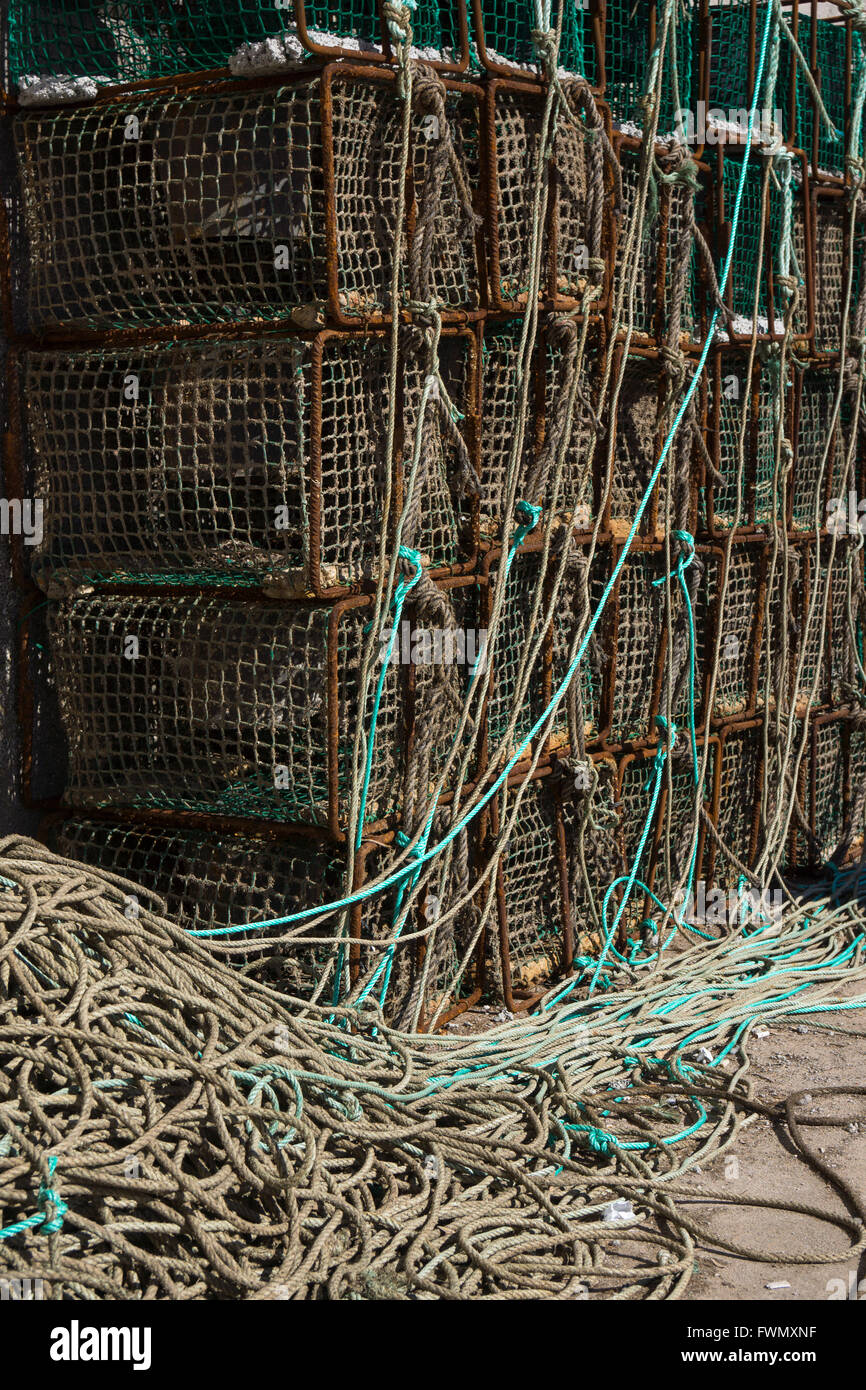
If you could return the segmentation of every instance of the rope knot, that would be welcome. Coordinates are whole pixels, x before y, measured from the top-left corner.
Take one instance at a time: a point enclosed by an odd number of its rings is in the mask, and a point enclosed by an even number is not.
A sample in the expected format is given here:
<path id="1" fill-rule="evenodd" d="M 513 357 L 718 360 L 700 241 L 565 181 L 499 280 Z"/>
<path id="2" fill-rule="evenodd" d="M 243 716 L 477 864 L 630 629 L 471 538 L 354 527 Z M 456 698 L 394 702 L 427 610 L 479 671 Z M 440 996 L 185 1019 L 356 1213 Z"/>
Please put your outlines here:
<path id="1" fill-rule="evenodd" d="M 44 1212 L 47 1218 L 42 1225 L 42 1232 L 47 1233 L 55 1233 L 62 1229 L 64 1217 L 68 1210 L 68 1206 L 59 1196 L 55 1189 L 43 1182 L 40 1186 L 37 1197 L 37 1206 L 40 1212 Z M 49 1179 L 53 1177 L 58 1161 L 57 1155 L 52 1155 L 48 1161 L 48 1171 Z"/>

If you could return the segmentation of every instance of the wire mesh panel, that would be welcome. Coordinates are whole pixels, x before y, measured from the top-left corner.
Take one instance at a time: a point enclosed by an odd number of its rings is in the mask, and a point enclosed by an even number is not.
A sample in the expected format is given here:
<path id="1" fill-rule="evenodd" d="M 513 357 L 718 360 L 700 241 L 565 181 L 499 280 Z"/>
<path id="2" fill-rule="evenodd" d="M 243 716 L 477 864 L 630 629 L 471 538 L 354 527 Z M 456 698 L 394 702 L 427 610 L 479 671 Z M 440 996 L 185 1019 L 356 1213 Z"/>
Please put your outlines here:
<path id="1" fill-rule="evenodd" d="M 818 554 L 812 543 L 805 552 L 805 582 L 798 585 L 795 596 L 797 629 L 794 670 L 799 670 L 799 678 L 795 677 L 794 696 L 798 710 L 822 705 L 827 701 L 829 690 L 828 644 L 831 620 L 833 586 L 836 581 L 835 564 L 831 567 L 828 549 L 822 545 Z"/>
<path id="2" fill-rule="evenodd" d="M 864 806 L 866 806 L 866 726 L 861 719 L 851 720 L 848 735 L 849 760 L 848 765 L 848 796 L 846 814 L 849 851 L 852 855 L 862 852 L 864 825 Z"/>
<path id="3" fill-rule="evenodd" d="M 79 0 L 44 0 L 36 7 L 28 0 L 12 0 L 10 7 L 10 72 L 27 102 L 71 99 L 87 96 L 102 87 L 230 66 L 233 73 L 247 75 L 302 66 L 310 54 L 378 61 L 391 52 L 375 0 L 342 0 L 336 5 L 296 4 L 291 0 L 113 0 L 105 6 L 88 5 Z M 447 71 L 464 69 L 469 60 L 464 5 L 420 0 L 412 9 L 412 55 Z"/>
<path id="4" fill-rule="evenodd" d="M 538 995 L 549 980 L 566 968 L 572 955 L 563 902 L 563 869 L 558 801 L 554 787 L 547 787 L 545 776 L 530 779 L 521 795 L 518 785 L 510 786 L 507 796 L 496 799 L 493 821 L 493 835 L 501 835 L 516 811 L 515 822 L 500 862 L 499 879 L 499 908 L 503 974 L 506 985 L 505 997 L 509 1007 Z"/>
<path id="5" fill-rule="evenodd" d="M 748 113 L 754 95 L 755 69 L 754 59 L 757 25 L 755 0 L 711 0 L 706 7 L 709 22 L 706 53 L 708 72 L 708 108 L 735 114 L 739 121 L 747 128 Z"/>
<path id="6" fill-rule="evenodd" d="M 532 35 L 538 27 L 536 11 L 530 0 L 476 0 L 471 6 L 474 37 L 481 63 L 490 71 L 506 77 L 516 69 L 538 74 L 540 70 L 539 56 Z M 584 75 L 593 83 L 597 75 L 597 59 L 593 37 L 591 16 L 588 5 L 580 0 L 564 0 L 562 7 L 562 25 L 557 66 L 560 71 Z M 552 10 L 554 24 L 559 18 L 560 6 L 557 0 Z"/>
<path id="7" fill-rule="evenodd" d="M 326 5 L 297 0 L 299 32 L 305 45 L 312 53 L 352 58 L 359 50 L 366 55 L 370 48 L 394 56 L 394 47 L 386 27 L 383 44 L 381 9 L 373 0 L 342 0 L 336 5 Z M 411 55 L 444 70 L 460 70 L 468 65 L 467 26 L 463 0 L 447 0 L 446 4 L 432 0 L 420 0 L 411 10 Z"/>
<path id="8" fill-rule="evenodd" d="M 800 545 L 783 550 L 769 545 L 766 557 L 766 575 L 763 589 L 756 697 L 756 709 L 787 708 L 791 682 L 801 635 L 800 614 L 804 600 L 804 588 L 806 580 L 806 554 Z"/>
<path id="9" fill-rule="evenodd" d="M 543 124 L 544 98 L 540 89 L 530 89 L 524 84 L 494 79 L 489 86 L 488 115 L 491 130 L 490 291 L 494 307 L 506 310 L 525 307 L 528 293 L 532 238 L 530 233 L 536 214 L 537 157 Z M 571 120 L 560 119 L 554 132 L 551 170 L 555 176 L 551 181 L 540 292 L 570 304 L 580 297 L 585 286 L 590 258 L 601 255 L 601 246 L 595 244 L 598 231 L 588 224 L 589 197 L 588 134 L 583 115 L 573 103 Z M 550 254 L 552 236 L 555 258 Z"/>
<path id="10" fill-rule="evenodd" d="M 341 322 L 379 316 L 387 309 L 400 177 L 401 105 L 386 74 L 361 76 L 343 69 L 275 90 L 238 90 L 215 86 L 193 95 L 136 97 L 82 109 L 29 115 L 17 123 L 20 168 L 29 245 L 29 317 L 33 327 L 68 326 L 98 328 L 289 319 L 307 328 L 319 321 L 325 305 Z M 426 113 L 416 108 L 411 162 L 413 179 L 429 233 L 429 266 L 406 294 L 436 296 L 444 309 L 474 308 L 479 295 L 473 210 L 463 206 L 451 174 L 443 173 Z M 468 188 L 477 188 L 478 105 L 471 88 L 446 93 L 455 158 Z"/>
<path id="11" fill-rule="evenodd" d="M 33 572 L 41 584 L 56 589 L 85 581 L 126 579 L 261 582 L 284 594 L 323 594 L 371 577 L 378 559 L 378 532 L 383 520 L 390 349 L 383 337 L 324 333 L 311 340 L 259 340 L 25 355 L 22 389 L 33 492 L 44 500 L 43 537 L 33 552 Z M 425 414 L 423 460 L 416 490 L 421 512 L 413 542 L 433 566 L 451 565 L 471 554 L 469 501 L 456 493 L 462 437 L 474 408 L 475 344 L 471 334 L 443 335 L 439 345 L 440 373 L 461 420 L 443 432 L 442 407 L 434 402 Z M 397 426 L 410 462 L 427 353 L 422 335 L 404 332 L 398 378 L 402 383 Z"/>
<path id="12" fill-rule="evenodd" d="M 721 635 L 712 714 L 714 718 L 726 720 L 750 713 L 753 706 L 758 653 L 757 649 L 760 638 L 765 558 L 764 547 L 757 544 L 735 543 L 730 550 L 725 573 L 726 583 L 724 600 L 719 619 Z"/>
<path id="13" fill-rule="evenodd" d="M 827 621 L 829 672 L 829 700 L 837 706 L 852 700 L 859 702 L 862 686 L 857 657 L 857 618 L 862 590 L 858 581 L 858 569 L 862 564 L 862 554 L 853 538 L 837 538 L 835 548 L 828 541 L 822 542 L 822 573 L 829 569 L 830 590 Z"/>
<path id="14" fill-rule="evenodd" d="M 844 270 L 847 217 L 845 199 L 826 191 L 816 191 L 813 200 L 813 233 L 814 247 L 812 259 L 814 282 L 814 345 L 817 353 L 836 353 L 840 348 L 843 298 L 845 290 Z"/>
<path id="15" fill-rule="evenodd" d="M 605 96 L 615 121 L 643 126 L 644 118 L 641 102 L 647 83 L 651 54 L 660 34 L 663 8 L 652 0 L 606 0 L 604 35 Z M 661 75 L 660 101 L 657 131 L 659 136 L 670 134 L 676 129 L 678 113 L 691 110 L 693 103 L 693 29 L 698 7 L 690 0 L 683 0 L 675 7 L 674 22 L 669 28 Z"/>
<path id="16" fill-rule="evenodd" d="M 164 597 L 83 595 L 62 601 L 50 614 L 54 666 L 69 749 L 68 803 L 84 807 L 162 808 L 314 823 L 338 832 L 349 811 L 350 759 L 358 716 L 358 683 L 368 605 L 353 599 L 331 607 L 288 607 L 270 603 L 167 593 Z M 369 821 L 379 821 L 398 808 L 405 757 L 406 665 L 396 661 L 385 674 L 367 808 Z M 369 690 L 367 728 L 375 693 Z"/>
<path id="17" fill-rule="evenodd" d="M 790 485 L 792 497 L 791 509 L 792 525 L 794 530 L 814 532 L 817 527 L 822 530 L 827 526 L 827 504 L 834 473 L 834 409 L 838 383 L 837 373 L 831 370 L 807 369 L 798 373 L 798 387 L 796 395 L 796 430 L 794 442 L 794 459 Z"/>
<path id="18" fill-rule="evenodd" d="M 716 826 L 721 844 L 711 837 L 712 866 L 709 876 L 711 880 L 725 887 L 733 887 L 738 881 L 741 873 L 740 864 L 750 869 L 754 863 L 756 844 L 756 826 L 763 762 L 763 721 L 755 721 L 725 727 L 721 732 L 719 748 L 720 768 Z"/>

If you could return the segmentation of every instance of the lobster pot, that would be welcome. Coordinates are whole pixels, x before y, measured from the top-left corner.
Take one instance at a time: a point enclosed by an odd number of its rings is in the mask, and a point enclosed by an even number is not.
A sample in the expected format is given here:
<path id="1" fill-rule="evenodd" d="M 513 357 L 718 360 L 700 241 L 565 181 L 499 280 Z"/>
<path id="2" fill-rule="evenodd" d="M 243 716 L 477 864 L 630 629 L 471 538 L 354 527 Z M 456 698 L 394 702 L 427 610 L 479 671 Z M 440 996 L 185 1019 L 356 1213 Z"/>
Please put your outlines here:
<path id="1" fill-rule="evenodd" d="M 804 582 L 798 584 L 792 594 L 797 623 L 797 643 L 792 654 L 792 662 L 795 673 L 795 702 L 798 708 L 809 705 L 820 706 L 826 702 L 829 691 L 828 642 L 831 629 L 833 588 L 837 578 L 835 571 L 838 560 L 829 568 L 829 550 L 822 546 L 818 554 L 813 543 L 805 551 Z"/>
<path id="2" fill-rule="evenodd" d="M 820 91 L 823 104 L 840 137 L 838 141 L 831 140 L 801 68 L 789 43 L 781 43 L 779 94 L 785 100 L 793 87 L 796 116 L 793 144 L 807 153 L 812 170 L 824 175 L 842 176 L 845 154 L 852 131 L 848 92 L 855 93 L 861 76 L 864 60 L 860 35 L 844 22 L 835 22 L 824 14 L 814 22 L 811 15 L 800 13 L 793 25 L 797 41 Z M 837 20 L 843 11 L 834 6 Z"/>
<path id="3" fill-rule="evenodd" d="M 508 76 L 517 70 L 538 74 L 540 70 L 537 51 L 531 35 L 536 26 L 534 7 L 525 0 L 478 0 L 477 4 L 467 6 L 473 17 L 473 34 L 479 58 L 486 69 L 500 76 Z M 592 31 L 592 21 L 588 6 L 577 0 L 564 0 L 562 7 L 562 30 L 556 64 L 560 72 L 584 75 L 592 83 L 597 77 L 597 57 Z M 557 4 L 556 19 L 560 15 Z"/>
<path id="4" fill-rule="evenodd" d="M 569 967 L 572 954 L 571 928 L 567 920 L 560 815 L 556 785 L 543 771 L 529 780 L 521 796 L 517 773 L 505 796 L 494 801 L 493 834 L 500 837 L 514 816 L 514 825 L 499 863 L 497 888 L 504 995 L 508 1008 L 527 1007 L 547 986 L 551 979 Z"/>
<path id="5" fill-rule="evenodd" d="M 708 374 L 708 417 L 707 446 L 722 481 L 708 477 L 706 489 L 707 525 L 713 535 L 727 535 L 735 524 L 742 528 L 785 522 L 780 463 L 778 482 L 776 476 L 775 450 L 777 427 L 777 403 L 773 373 L 756 362 L 749 385 L 747 357 L 738 351 L 719 351 Z M 742 460 L 740 456 L 740 437 L 745 419 Z"/>
<path id="6" fill-rule="evenodd" d="M 319 907 L 342 896 L 343 870 L 337 847 L 306 835 L 272 839 L 213 828 L 175 827 L 159 823 L 95 819 L 74 815 L 53 828 L 48 841 L 56 853 L 129 880 L 131 900 L 126 912 L 150 906 L 149 893 L 163 898 L 170 916 L 188 930 L 214 930 L 265 921 Z M 233 936 L 202 941 L 252 978 L 306 998 L 327 969 L 332 949 L 325 944 L 304 944 L 304 935 L 326 936 L 336 930 L 337 918 L 304 929 L 301 925 L 238 932 Z"/>
<path id="7" fill-rule="evenodd" d="M 559 689 L 569 670 L 575 638 L 581 638 L 591 616 L 599 606 L 611 562 L 605 548 L 597 552 L 590 562 L 589 548 L 573 545 L 552 617 L 552 693 Z M 560 703 L 554 713 L 548 745 L 548 752 L 568 746 L 577 757 L 584 743 L 597 741 L 602 726 L 605 655 L 597 634 L 593 633 Z"/>
<path id="8" fill-rule="evenodd" d="M 170 916 L 189 930 L 216 930 L 250 924 L 251 930 L 202 941 L 220 958 L 242 970 L 245 976 L 305 999 L 319 986 L 327 1000 L 333 996 L 336 950 L 324 942 L 305 944 L 305 937 L 338 935 L 339 918 L 255 930 L 254 924 L 319 908 L 345 895 L 346 850 L 317 837 L 287 833 L 268 837 L 221 828 L 70 816 L 47 831 L 54 852 L 130 880 L 130 911 L 147 906 L 152 892 L 164 900 Z M 349 939 L 342 955 L 344 970 L 340 994 L 370 975 L 383 956 L 382 946 L 391 936 L 396 903 L 393 887 L 364 899 L 350 910 Z M 451 1008 L 478 988 L 478 964 L 472 956 L 459 979 L 452 960 L 461 943 L 447 925 L 434 937 L 438 968 L 428 965 L 419 1019 L 422 1026 L 435 1009 Z M 387 1017 L 398 1019 L 422 988 L 421 960 L 415 941 L 396 948 L 384 1004 Z M 393 870 L 396 855 L 391 844 L 364 841 L 356 854 L 355 889 Z M 413 906 L 408 931 L 415 932 L 427 919 Z"/>
<path id="9" fill-rule="evenodd" d="M 758 652 L 758 670 L 756 690 L 756 709 L 786 707 L 799 641 L 798 615 L 802 606 L 805 577 L 805 554 L 802 546 L 789 548 L 786 560 L 781 551 L 774 556 L 769 546 L 766 561 L 766 574 L 761 606 L 761 636 Z"/>
<path id="10" fill-rule="evenodd" d="M 833 370 L 807 369 L 799 373 L 796 408 L 795 454 L 790 486 L 792 495 L 792 526 L 797 531 L 814 532 L 816 525 L 823 530 L 827 522 L 826 507 L 828 488 L 835 480 L 833 475 L 839 471 L 834 445 L 834 406 L 837 389 L 837 373 Z M 841 446 L 841 434 L 836 441 Z"/>
<path id="11" fill-rule="evenodd" d="M 852 699 L 857 700 L 863 683 L 859 675 L 857 643 L 859 639 L 857 617 L 863 591 L 861 578 L 862 554 L 858 549 L 853 538 L 838 538 L 830 566 L 830 542 L 822 542 L 822 571 L 829 569 L 830 591 L 827 622 L 830 680 L 830 702 L 838 707 Z"/>
<path id="12" fill-rule="evenodd" d="M 82 4 L 80 0 L 10 0 L 10 70 L 26 102 L 88 95 L 102 86 L 230 66 L 239 76 L 301 66 L 310 52 L 334 56 L 381 58 L 387 49 L 379 8 L 372 0 L 342 0 L 336 5 L 295 4 L 290 0 L 184 0 L 180 5 L 161 0 L 116 0 L 104 6 Z M 420 0 L 411 15 L 415 52 L 426 60 L 454 66 L 465 65 L 465 26 L 457 3 L 441 5 Z"/>
<path id="13" fill-rule="evenodd" d="M 378 559 L 377 527 L 383 519 L 388 409 L 388 346 L 381 336 L 325 332 L 309 340 L 255 340 L 80 352 L 26 353 L 22 370 L 23 400 L 34 494 L 45 499 L 43 537 L 33 556 L 33 575 L 50 591 L 96 580 L 195 578 L 203 582 L 261 583 L 278 593 L 323 595 L 372 576 Z M 443 435 L 441 407 L 435 402 L 425 415 L 424 472 L 417 489 L 421 507 L 416 542 L 430 564 L 453 564 L 472 540 L 468 500 L 452 494 L 448 479 L 456 474 L 454 441 Z M 440 340 L 440 369 L 458 411 L 469 414 L 474 386 L 474 338 L 463 332 Z M 404 335 L 399 430 L 410 455 L 424 364 L 424 353 Z"/>
<path id="14" fill-rule="evenodd" d="M 604 34 L 605 98 L 609 103 L 614 121 L 643 125 L 644 119 L 641 100 L 647 81 L 650 58 L 661 26 L 663 7 L 654 0 L 606 0 Z M 677 110 L 690 111 L 697 93 L 693 88 L 693 30 L 698 10 L 696 0 L 683 0 L 676 10 L 664 57 L 657 133 L 661 137 L 675 132 Z"/>
<path id="15" fill-rule="evenodd" d="M 562 452 L 562 468 L 555 507 L 557 513 L 570 520 L 575 530 L 589 531 L 594 519 L 593 470 L 595 455 L 593 419 L 598 413 L 600 361 L 595 340 L 586 343 L 573 409 L 569 414 L 567 405 L 572 372 L 576 371 L 579 350 L 577 330 L 572 328 L 572 333 L 557 332 L 558 325 L 555 319 L 544 340 L 544 434 L 543 451 L 549 467 L 543 492 L 530 500 L 540 502 L 546 513 L 553 505 L 554 482 L 560 452 Z"/>
<path id="16" fill-rule="evenodd" d="M 597 754 L 587 761 L 573 761 L 563 775 L 560 792 L 567 888 L 576 954 L 597 954 L 603 939 L 601 907 L 606 891 L 621 871 L 620 817 L 617 796 L 617 768 L 615 760 L 607 755 Z"/>
<path id="17" fill-rule="evenodd" d="M 716 827 L 722 843 L 722 848 L 713 839 L 711 847 L 711 869 L 707 877 L 720 886 L 731 888 L 737 884 L 741 873 L 738 863 L 750 868 L 755 862 L 756 836 L 756 818 L 759 810 L 763 761 L 764 721 L 755 720 L 724 727 L 720 735 L 719 748 L 719 788 Z"/>
<path id="18" fill-rule="evenodd" d="M 534 549 L 520 551 L 514 558 L 505 581 L 505 593 L 499 621 L 488 650 L 492 674 L 487 705 L 486 737 L 489 757 L 500 751 L 512 756 L 524 741 L 549 702 L 550 623 L 545 626 L 547 584 L 549 579 L 543 572 L 541 555 Z M 491 630 L 496 588 L 501 582 L 502 553 L 488 558 L 485 618 L 485 627 Z M 538 596 L 538 611 L 533 625 L 533 613 Z"/>
<path id="19" fill-rule="evenodd" d="M 630 550 L 618 577 L 608 630 L 602 640 L 604 649 L 614 653 L 608 681 L 608 738 L 615 744 L 654 736 L 656 715 L 673 718 L 680 728 L 689 718 L 689 633 L 687 612 L 680 584 L 672 578 L 668 587 L 662 580 L 668 571 L 664 546 L 646 546 Z M 715 614 L 722 561 L 718 552 L 702 547 L 686 572 L 694 618 L 696 638 L 694 657 L 695 719 L 701 721 L 708 656 L 713 650 L 710 623 Z M 670 597 L 670 613 L 667 605 L 666 588 Z"/>
<path id="20" fill-rule="evenodd" d="M 338 832 L 348 815 L 352 746 L 359 713 L 358 683 L 369 607 L 365 600 L 347 600 L 332 606 L 306 607 L 174 593 L 158 597 L 80 595 L 58 603 L 50 617 L 50 632 L 61 711 L 69 748 L 68 804 L 84 807 L 160 808 L 312 823 Z M 367 807 L 368 820 L 379 821 L 398 808 L 405 755 L 406 667 L 395 663 L 386 669 Z M 365 713 L 369 725 L 375 688 L 372 684 Z"/>
<path id="21" fill-rule="evenodd" d="M 657 462 L 661 442 L 660 417 L 662 382 L 658 368 L 647 359 L 632 355 L 627 362 L 615 409 L 613 469 L 606 503 L 609 526 L 615 535 L 627 534 Z M 657 486 L 647 506 L 647 526 L 654 526 L 657 506 Z M 603 447 L 599 471 L 604 472 L 607 462 Z"/>
<path id="22" fill-rule="evenodd" d="M 755 316 L 758 339 L 777 339 L 784 336 L 784 316 L 787 302 L 777 281 L 781 268 L 780 256 L 784 215 L 782 193 L 771 177 L 765 190 L 763 166 L 750 161 L 747 167 L 726 299 L 734 320 L 720 325 L 730 340 L 749 343 Z M 792 323 L 795 335 L 805 338 L 811 332 L 809 278 L 811 274 L 806 229 L 806 205 L 804 164 L 795 161 L 792 176 L 791 242 L 793 253 L 788 272 L 800 280 L 799 295 Z M 741 175 L 741 155 L 726 152 L 731 145 L 717 145 L 715 207 L 717 265 L 726 254 L 731 236 L 733 212 Z M 766 203 L 766 220 L 762 217 Z"/>
<path id="23" fill-rule="evenodd" d="M 846 230 L 850 221 L 845 198 L 840 191 L 815 191 L 813 199 L 813 240 L 812 271 L 814 278 L 814 350 L 820 354 L 832 354 L 840 351 L 843 303 L 846 287 Z"/>
<path id="24" fill-rule="evenodd" d="M 26 306 L 30 327 L 110 328 L 281 320 L 312 328 L 326 308 L 343 324 L 382 316 L 390 304 L 390 281 L 400 182 L 401 109 L 393 79 L 383 71 L 363 76 L 330 67 L 319 77 L 273 89 L 237 90 L 215 84 L 192 95 L 141 96 L 69 111 L 36 112 L 17 121 L 18 154 L 29 251 Z M 419 207 L 429 194 L 430 265 L 402 288 L 405 296 L 435 296 L 444 310 L 476 308 L 479 292 L 472 209 L 462 205 L 450 174 L 433 167 L 437 140 L 423 138 L 424 110 L 415 110 L 410 164 Z M 472 88 L 445 94 L 457 161 L 468 187 L 477 188 L 478 106 Z"/>
<path id="25" fill-rule="evenodd" d="M 536 166 L 543 125 L 544 95 L 522 83 L 494 79 L 489 87 L 488 110 L 492 136 L 491 222 L 490 227 L 491 291 L 494 307 L 505 309 L 526 308 L 530 269 L 531 237 L 537 181 Z M 601 226 L 591 224 L 588 216 L 590 184 L 589 138 L 582 113 L 573 101 L 571 120 L 559 119 L 554 133 L 548 213 L 540 292 L 567 306 L 579 301 L 588 282 L 589 258 L 601 255 Z"/>

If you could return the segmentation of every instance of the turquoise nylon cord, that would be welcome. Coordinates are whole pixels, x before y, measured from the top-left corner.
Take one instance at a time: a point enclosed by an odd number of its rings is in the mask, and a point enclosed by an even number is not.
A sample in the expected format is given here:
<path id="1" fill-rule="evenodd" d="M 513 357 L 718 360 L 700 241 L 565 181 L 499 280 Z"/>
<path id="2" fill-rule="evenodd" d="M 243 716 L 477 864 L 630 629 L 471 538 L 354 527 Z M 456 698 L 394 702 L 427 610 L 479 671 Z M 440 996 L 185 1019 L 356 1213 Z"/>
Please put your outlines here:
<path id="1" fill-rule="evenodd" d="M 625 542 L 574 658 L 550 701 L 489 789 L 482 795 L 477 804 L 452 826 L 441 842 L 422 853 L 414 863 L 396 870 L 378 883 L 364 888 L 331 903 L 274 919 L 214 929 L 200 929 L 190 932 L 190 936 L 217 938 L 242 932 L 295 924 L 352 906 L 402 883 L 439 854 L 477 817 L 505 782 L 568 688 L 604 610 L 632 545 L 641 521 L 682 419 L 694 394 L 713 342 L 720 312 L 717 305 L 713 310 L 708 331 L 695 371 L 665 440 L 658 460 L 639 503 Z M 736 242 L 761 84 L 774 11 L 773 0 L 768 0 L 744 151 L 731 221 L 731 232 L 719 282 L 720 295 L 724 294 L 730 274 Z"/>
<path id="2" fill-rule="evenodd" d="M 43 1182 L 40 1186 L 37 1197 L 38 1212 L 30 1217 L 0 1230 L 0 1240 L 10 1239 L 29 1230 L 41 1227 L 42 1234 L 59 1232 L 62 1228 L 64 1217 L 68 1210 L 68 1206 L 51 1187 Z M 54 1154 L 48 1158 L 48 1169 L 49 1179 L 53 1178 L 58 1162 L 58 1157 Z M 49 1219 L 48 1212 L 43 1209 L 50 1204 L 54 1207 L 55 1215 Z"/>

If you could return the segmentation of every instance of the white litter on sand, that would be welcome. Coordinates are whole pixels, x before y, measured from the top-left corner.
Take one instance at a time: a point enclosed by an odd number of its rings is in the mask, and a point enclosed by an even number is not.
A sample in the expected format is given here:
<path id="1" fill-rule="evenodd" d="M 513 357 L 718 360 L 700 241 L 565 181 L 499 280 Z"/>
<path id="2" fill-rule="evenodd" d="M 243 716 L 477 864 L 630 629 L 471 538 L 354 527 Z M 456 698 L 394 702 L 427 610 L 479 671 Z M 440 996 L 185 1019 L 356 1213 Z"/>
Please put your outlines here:
<path id="1" fill-rule="evenodd" d="M 603 1223 L 609 1225 L 622 1224 L 636 1220 L 636 1216 L 631 1201 L 621 1198 L 614 1201 L 605 1206 L 603 1210 Z"/>

